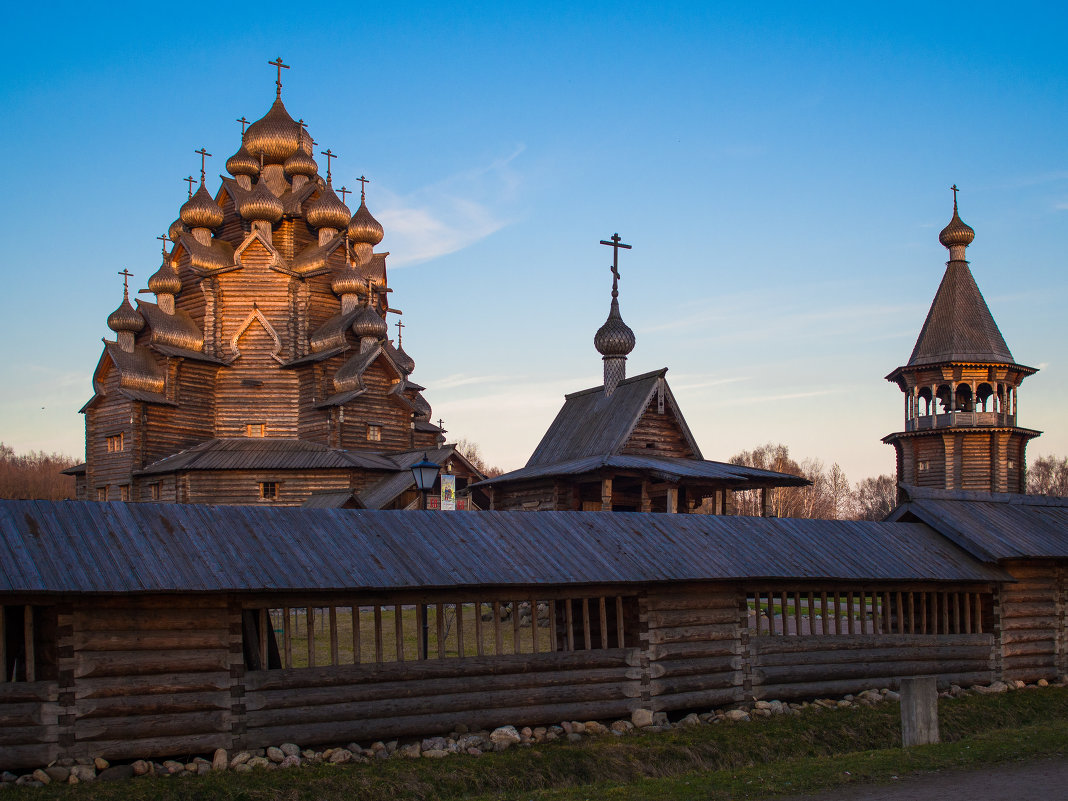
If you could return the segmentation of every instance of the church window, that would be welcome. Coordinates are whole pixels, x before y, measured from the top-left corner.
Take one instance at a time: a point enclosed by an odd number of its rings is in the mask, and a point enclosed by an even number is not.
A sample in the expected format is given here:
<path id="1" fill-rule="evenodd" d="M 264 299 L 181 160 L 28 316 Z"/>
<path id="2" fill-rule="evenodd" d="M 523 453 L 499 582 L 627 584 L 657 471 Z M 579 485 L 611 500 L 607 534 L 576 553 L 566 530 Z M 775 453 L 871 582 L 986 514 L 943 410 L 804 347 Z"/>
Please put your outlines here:
<path id="1" fill-rule="evenodd" d="M 150 485 L 150 492 L 151 500 L 155 501 L 159 501 L 161 496 L 161 488 L 159 482 L 155 482 Z"/>
<path id="2" fill-rule="evenodd" d="M 260 497 L 261 500 L 276 500 L 278 497 L 278 490 L 279 484 L 275 481 L 265 481 L 259 483 Z"/>
<path id="3" fill-rule="evenodd" d="M 917 466 L 918 472 L 925 472 L 929 471 L 930 467 L 929 461 L 925 460 L 920 460 Z"/>
<path id="4" fill-rule="evenodd" d="M 120 485 L 120 500 L 124 502 L 129 502 L 130 498 L 130 485 Z"/>
<path id="5" fill-rule="evenodd" d="M 124 437 L 123 433 L 119 433 L 119 434 L 108 436 L 106 441 L 107 445 L 107 453 L 120 452 L 124 450 Z"/>
<path id="6" fill-rule="evenodd" d="M 366 439 L 375 442 L 381 441 L 382 435 L 381 425 L 369 424 L 367 427 Z"/>
<path id="7" fill-rule="evenodd" d="M 265 423 L 248 423 L 246 426 L 246 437 L 265 437 Z"/>
<path id="8" fill-rule="evenodd" d="M 108 486 L 97 487 L 97 500 L 103 502 L 108 500 Z"/>

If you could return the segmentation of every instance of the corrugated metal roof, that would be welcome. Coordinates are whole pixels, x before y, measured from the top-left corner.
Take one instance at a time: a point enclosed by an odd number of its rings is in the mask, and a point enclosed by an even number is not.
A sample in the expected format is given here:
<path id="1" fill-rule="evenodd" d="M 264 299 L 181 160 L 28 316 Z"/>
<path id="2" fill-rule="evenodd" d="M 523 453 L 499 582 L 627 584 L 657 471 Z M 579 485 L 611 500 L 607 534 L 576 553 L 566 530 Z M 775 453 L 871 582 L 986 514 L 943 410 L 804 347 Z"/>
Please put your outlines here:
<path id="1" fill-rule="evenodd" d="M 395 471 L 401 468 L 388 457 L 381 454 L 337 449 L 305 440 L 276 438 L 254 438 L 219 438 L 210 440 L 156 462 L 138 471 L 139 475 L 167 473 L 182 470 L 211 470 L 254 469 L 267 470 L 356 468 L 374 470 Z"/>
<path id="2" fill-rule="evenodd" d="M 778 519 L 692 515 L 556 512 L 397 512 L 218 506 L 0 500 L 0 592 L 116 592 L 392 589 L 653 582 L 752 578 L 831 579 L 871 582 L 907 580 L 997 581 L 1009 578 L 1001 570 L 980 564 L 924 524 Z"/>
<path id="3" fill-rule="evenodd" d="M 1005 363 L 1013 364 L 1013 357 L 976 283 L 967 263 L 963 261 L 950 261 L 908 363 L 914 366 L 956 361 Z"/>
<path id="4" fill-rule="evenodd" d="M 604 469 L 641 472 L 665 481 L 696 480 L 707 480 L 731 485 L 739 489 L 767 486 L 804 486 L 812 483 L 802 477 L 722 462 L 665 457 L 614 455 L 586 457 L 551 464 L 529 466 L 480 482 L 474 486 L 481 487 L 553 476 L 572 476 L 595 473 Z"/>
<path id="5" fill-rule="evenodd" d="M 893 512 L 890 519 L 897 520 L 912 516 L 934 527 L 979 559 L 990 562 L 1016 558 L 1043 558 L 1068 559 L 1068 498 L 1001 493 L 953 492 L 922 489 L 904 486 L 909 500 Z"/>

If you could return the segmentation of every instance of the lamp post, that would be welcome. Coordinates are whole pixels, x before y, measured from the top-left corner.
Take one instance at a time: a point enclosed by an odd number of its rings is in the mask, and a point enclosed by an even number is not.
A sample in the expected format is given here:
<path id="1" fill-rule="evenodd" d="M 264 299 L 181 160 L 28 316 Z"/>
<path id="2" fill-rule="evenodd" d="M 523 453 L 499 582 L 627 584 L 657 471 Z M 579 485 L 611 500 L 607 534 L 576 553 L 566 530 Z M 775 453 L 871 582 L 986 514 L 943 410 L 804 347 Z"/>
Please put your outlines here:
<path id="1" fill-rule="evenodd" d="M 425 451 L 422 460 L 410 466 L 416 487 L 421 497 L 421 509 L 426 511 L 428 493 L 433 487 L 440 472 L 440 465 L 430 461 Z M 419 624 L 421 629 L 422 651 L 423 660 L 428 658 L 428 629 L 427 608 L 426 604 L 420 604 L 418 608 Z"/>

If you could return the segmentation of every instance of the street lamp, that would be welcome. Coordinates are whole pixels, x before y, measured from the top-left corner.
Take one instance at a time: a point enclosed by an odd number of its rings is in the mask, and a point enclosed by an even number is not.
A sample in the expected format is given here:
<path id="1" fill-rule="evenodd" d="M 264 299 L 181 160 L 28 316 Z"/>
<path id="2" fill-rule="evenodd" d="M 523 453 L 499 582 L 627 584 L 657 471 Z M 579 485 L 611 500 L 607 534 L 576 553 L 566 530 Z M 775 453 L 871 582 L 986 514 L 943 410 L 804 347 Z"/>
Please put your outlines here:
<path id="1" fill-rule="evenodd" d="M 410 466 L 417 490 L 421 493 L 421 510 L 427 510 L 427 494 L 433 487 L 440 472 L 440 465 L 430 461 L 425 451 L 422 460 Z M 421 629 L 422 651 L 423 660 L 428 658 L 428 625 L 427 604 L 420 604 L 418 608 L 419 624 Z"/>
<path id="2" fill-rule="evenodd" d="M 428 453 L 424 452 L 422 461 L 412 464 L 411 469 L 417 490 L 421 493 L 421 506 L 422 510 L 427 510 L 427 496 L 437 480 L 441 467 L 437 464 L 428 460 Z"/>

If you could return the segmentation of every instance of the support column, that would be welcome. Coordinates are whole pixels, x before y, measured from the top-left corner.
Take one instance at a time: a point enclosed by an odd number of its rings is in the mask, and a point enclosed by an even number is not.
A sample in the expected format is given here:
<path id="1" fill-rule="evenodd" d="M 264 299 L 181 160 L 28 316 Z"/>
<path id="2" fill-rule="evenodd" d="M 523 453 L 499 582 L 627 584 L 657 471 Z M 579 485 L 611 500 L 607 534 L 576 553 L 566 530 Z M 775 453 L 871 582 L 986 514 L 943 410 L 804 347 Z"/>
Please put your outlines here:
<path id="1" fill-rule="evenodd" d="M 935 743 L 939 742 L 938 708 L 937 704 L 938 698 L 935 676 L 902 678 L 900 689 L 900 707 L 903 747 Z"/>
<path id="2" fill-rule="evenodd" d="M 643 479 L 641 486 L 641 491 L 640 512 L 651 512 L 651 497 L 649 491 L 649 482 L 647 479 Z"/>
<path id="3" fill-rule="evenodd" d="M 944 488 L 947 490 L 957 489 L 959 485 L 956 479 L 956 461 L 955 457 L 956 445 L 956 437 L 953 433 L 942 434 L 944 453 Z"/>
<path id="4" fill-rule="evenodd" d="M 760 517 L 767 517 L 768 501 L 768 488 L 765 487 L 760 489 Z"/>
<path id="5" fill-rule="evenodd" d="M 670 487 L 667 489 L 666 502 L 666 512 L 670 514 L 678 513 L 678 487 Z"/>
<path id="6" fill-rule="evenodd" d="M 602 479 L 601 486 L 601 491 L 602 511 L 612 511 L 612 478 Z"/>

